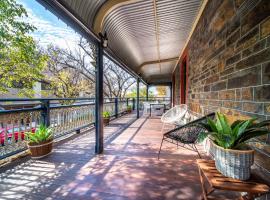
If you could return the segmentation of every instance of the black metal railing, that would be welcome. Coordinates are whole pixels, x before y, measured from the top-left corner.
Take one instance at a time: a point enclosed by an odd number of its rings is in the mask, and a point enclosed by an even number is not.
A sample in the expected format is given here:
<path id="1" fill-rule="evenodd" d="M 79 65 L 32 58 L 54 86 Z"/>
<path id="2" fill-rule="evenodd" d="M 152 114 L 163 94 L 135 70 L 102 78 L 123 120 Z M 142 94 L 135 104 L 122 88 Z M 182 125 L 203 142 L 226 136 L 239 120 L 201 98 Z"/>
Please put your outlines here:
<path id="1" fill-rule="evenodd" d="M 61 140 L 61 138 L 65 138 L 72 133 L 80 133 L 82 130 L 94 127 L 95 123 L 95 98 L 65 98 L 59 99 L 51 98 L 43 99 L 45 98 L 36 99 L 0 99 L 0 159 L 2 159 L 27 149 L 27 146 L 25 140 L 25 132 L 34 132 L 38 126 L 41 123 L 51 127 L 53 130 L 55 138 Z M 126 113 L 129 106 L 134 110 L 136 109 L 136 98 L 124 98 L 120 99 L 116 98 L 105 98 L 103 110 L 110 113 L 111 118 L 116 118 Z M 170 102 L 170 98 L 148 97 L 149 102 Z M 140 109 L 143 109 L 143 102 L 147 101 L 147 98 L 140 98 L 139 101 Z"/>
<path id="2" fill-rule="evenodd" d="M 25 140 L 25 132 L 34 132 L 39 124 L 44 124 L 51 127 L 53 129 L 55 139 L 65 137 L 71 133 L 79 133 L 83 129 L 94 127 L 95 121 L 95 98 L 70 98 L 56 99 L 50 98 L 52 99 L 1 99 L 0 102 L 1 106 L 0 115 L 0 159 L 10 156 L 27 149 L 27 146 Z M 108 111 L 113 119 L 126 113 L 128 106 L 134 107 L 134 100 L 126 98 L 125 99 L 111 98 L 104 98 L 104 111 Z"/>

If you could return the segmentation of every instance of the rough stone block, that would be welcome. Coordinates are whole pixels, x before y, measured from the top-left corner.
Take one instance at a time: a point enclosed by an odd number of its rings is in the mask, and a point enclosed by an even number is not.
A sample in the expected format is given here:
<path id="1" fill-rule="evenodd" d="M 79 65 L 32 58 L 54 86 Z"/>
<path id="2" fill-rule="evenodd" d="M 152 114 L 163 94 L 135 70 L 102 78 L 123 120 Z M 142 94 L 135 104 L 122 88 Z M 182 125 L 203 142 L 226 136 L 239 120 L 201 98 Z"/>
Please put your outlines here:
<path id="1" fill-rule="evenodd" d="M 223 107 L 235 109 L 241 109 L 242 105 L 241 102 L 229 101 L 224 101 L 223 103 Z"/>
<path id="2" fill-rule="evenodd" d="M 242 100 L 247 100 L 252 101 L 253 99 L 253 88 L 251 87 L 249 88 L 242 88 Z"/>
<path id="3" fill-rule="evenodd" d="M 254 88 L 254 97 L 255 101 L 270 101 L 270 85 L 265 85 L 263 86 L 259 86 Z"/>
<path id="4" fill-rule="evenodd" d="M 237 9 L 242 5 L 245 0 L 235 0 L 235 5 Z"/>
<path id="5" fill-rule="evenodd" d="M 226 91 L 220 91 L 219 94 L 219 99 L 222 100 L 235 100 L 235 90 L 228 90 Z"/>
<path id="6" fill-rule="evenodd" d="M 211 86 L 211 91 L 217 91 L 226 89 L 227 85 L 227 81 L 223 81 L 216 83 Z"/>
<path id="7" fill-rule="evenodd" d="M 266 115 L 270 115 L 270 103 L 265 103 L 264 108 L 264 112 Z"/>
<path id="8" fill-rule="evenodd" d="M 260 37 L 259 36 L 259 28 L 257 27 L 255 28 L 246 35 L 244 36 L 240 39 L 238 41 L 236 44 L 236 48 L 239 50 L 244 49 L 250 46 L 258 41 L 259 41 Z"/>
<path id="9" fill-rule="evenodd" d="M 214 30 L 214 31 L 218 32 L 223 28 L 227 21 L 231 19 L 235 14 L 235 10 L 233 8 L 233 1 L 226 0 L 228 1 L 223 1 L 219 8 L 218 9 L 216 13 L 215 11 L 215 15 L 212 19 L 211 27 L 212 26 Z"/>
<path id="10" fill-rule="evenodd" d="M 270 47 L 270 35 L 267 39 L 266 43 L 266 47 Z"/>
<path id="11" fill-rule="evenodd" d="M 235 70 L 234 71 L 234 66 L 230 66 L 232 67 L 228 68 L 222 72 L 221 71 L 220 76 L 225 76 L 234 72 Z"/>
<path id="12" fill-rule="evenodd" d="M 246 15 L 245 16 L 242 21 L 241 30 L 241 34 L 243 35 L 246 33 L 255 26 L 261 22 L 266 18 L 269 16 L 270 10 L 270 1 L 268 0 L 261 0 L 259 4 L 258 4 Z"/>
<path id="13" fill-rule="evenodd" d="M 229 37 L 226 42 L 227 47 L 235 43 L 240 37 L 240 29 L 239 29 Z"/>
<path id="14" fill-rule="evenodd" d="M 263 38 L 269 35 L 270 35 L 270 17 L 268 17 L 268 19 L 261 24 L 261 38 Z"/>
<path id="15" fill-rule="evenodd" d="M 237 100 L 241 100 L 242 98 L 241 89 L 236 89 L 236 95 L 235 99 Z"/>
<path id="16" fill-rule="evenodd" d="M 230 65 L 240 60 L 241 58 L 241 54 L 239 54 L 241 53 L 237 54 L 233 56 L 226 60 L 226 66 Z"/>
<path id="17" fill-rule="evenodd" d="M 222 101 L 214 100 L 209 100 L 208 103 L 210 106 L 214 106 L 218 107 L 222 106 Z"/>
<path id="18" fill-rule="evenodd" d="M 257 113 L 258 114 L 262 114 L 263 112 L 263 104 L 261 103 L 245 102 L 243 104 L 243 110 L 247 112 Z"/>
<path id="19" fill-rule="evenodd" d="M 205 83 L 208 84 L 213 83 L 219 80 L 219 76 L 218 75 L 214 75 L 212 76 L 208 78 L 207 78 Z"/>
<path id="20" fill-rule="evenodd" d="M 231 78 L 228 79 L 228 89 L 235 88 L 246 87 L 251 86 L 255 86 L 260 84 L 261 82 L 261 73 L 257 73 L 261 71 L 261 67 L 260 66 L 256 66 L 258 67 L 255 67 L 240 71 L 234 73 Z"/>
<path id="21" fill-rule="evenodd" d="M 210 85 L 206 85 L 205 87 L 204 85 L 204 92 L 209 92 L 210 90 Z"/>
<path id="22" fill-rule="evenodd" d="M 269 84 L 270 82 L 270 62 L 263 64 L 262 67 L 262 80 L 263 84 Z"/>
<path id="23" fill-rule="evenodd" d="M 243 50 L 242 55 L 243 58 L 251 55 L 252 54 L 253 54 L 265 48 L 266 40 L 262 40 L 260 41 L 253 46 L 247 49 Z"/>
<path id="24" fill-rule="evenodd" d="M 268 48 L 264 50 L 251 56 L 250 56 L 247 58 L 240 61 L 236 64 L 236 69 L 241 69 L 256 65 L 261 63 L 268 62 L 266 61 L 270 60 L 270 48 Z"/>

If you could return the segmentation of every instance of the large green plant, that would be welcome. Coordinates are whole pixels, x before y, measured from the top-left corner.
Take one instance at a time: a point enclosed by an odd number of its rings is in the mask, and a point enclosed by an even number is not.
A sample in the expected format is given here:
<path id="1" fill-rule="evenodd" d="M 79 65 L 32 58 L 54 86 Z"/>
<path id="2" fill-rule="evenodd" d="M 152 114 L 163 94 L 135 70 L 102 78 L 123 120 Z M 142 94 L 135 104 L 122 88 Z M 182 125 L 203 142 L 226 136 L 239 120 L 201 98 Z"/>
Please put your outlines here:
<path id="1" fill-rule="evenodd" d="M 269 129 L 266 127 L 270 125 L 270 120 L 263 121 L 258 123 L 254 121 L 257 119 L 253 118 L 248 120 L 238 120 L 234 122 L 234 123 L 230 125 L 227 120 L 226 116 L 220 113 L 216 113 L 216 121 L 209 118 L 207 119 L 207 123 L 200 123 L 207 131 L 203 132 L 199 134 L 198 141 L 201 142 L 208 136 L 213 142 L 222 147 L 226 149 L 238 149 L 242 147 L 249 139 L 260 136 L 270 133 Z"/>
<path id="2" fill-rule="evenodd" d="M 110 118 L 110 112 L 106 111 L 104 111 L 103 114 L 103 118 Z"/>
<path id="3" fill-rule="evenodd" d="M 35 132 L 36 133 L 28 132 L 26 133 L 27 139 L 31 145 L 32 142 L 33 143 L 39 143 L 47 141 L 53 139 L 53 133 L 51 128 L 49 127 L 44 126 L 46 125 L 40 125 Z"/>
<path id="4" fill-rule="evenodd" d="M 132 106 L 130 105 L 128 105 L 127 108 L 127 110 L 132 110 Z"/>

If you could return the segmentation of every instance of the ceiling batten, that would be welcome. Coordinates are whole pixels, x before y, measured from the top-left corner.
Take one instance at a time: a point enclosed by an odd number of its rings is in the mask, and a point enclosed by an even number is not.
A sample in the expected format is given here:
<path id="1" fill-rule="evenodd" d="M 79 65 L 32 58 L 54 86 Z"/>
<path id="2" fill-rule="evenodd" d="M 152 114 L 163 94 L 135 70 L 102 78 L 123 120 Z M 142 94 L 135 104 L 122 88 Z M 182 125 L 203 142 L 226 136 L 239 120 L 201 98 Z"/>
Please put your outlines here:
<path id="1" fill-rule="evenodd" d="M 154 17 L 155 25 L 155 32 L 157 47 L 158 59 L 158 63 L 160 71 L 161 74 L 160 54 L 160 48 L 159 33 L 159 21 L 157 13 L 157 9 L 156 0 L 153 0 Z"/>
<path id="2" fill-rule="evenodd" d="M 98 11 L 95 16 L 93 24 L 93 29 L 96 34 L 97 34 L 102 31 L 103 24 L 106 17 L 110 12 L 118 7 L 139 1 L 140 0 L 109 0 L 105 2 Z"/>

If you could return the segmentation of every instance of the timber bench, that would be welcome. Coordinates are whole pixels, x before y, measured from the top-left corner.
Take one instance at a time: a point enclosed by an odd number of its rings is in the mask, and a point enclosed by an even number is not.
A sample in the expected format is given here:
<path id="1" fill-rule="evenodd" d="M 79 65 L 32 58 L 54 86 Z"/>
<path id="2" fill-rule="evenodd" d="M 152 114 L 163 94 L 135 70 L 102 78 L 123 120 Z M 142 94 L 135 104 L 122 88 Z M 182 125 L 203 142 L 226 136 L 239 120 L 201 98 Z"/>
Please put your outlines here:
<path id="1" fill-rule="evenodd" d="M 226 177 L 223 175 L 216 169 L 214 160 L 208 160 L 198 159 L 197 161 L 202 189 L 202 199 L 206 200 L 209 199 L 214 199 L 212 198 L 208 198 L 208 194 L 209 195 L 215 190 L 221 190 L 239 192 L 244 192 L 247 194 L 239 197 L 241 198 L 238 199 L 253 199 L 262 195 L 268 192 L 269 192 L 270 188 L 265 184 L 252 177 L 248 180 L 247 181 L 243 181 L 231 178 Z M 206 188 L 206 181 L 208 182 L 209 186 L 210 187 Z"/>

